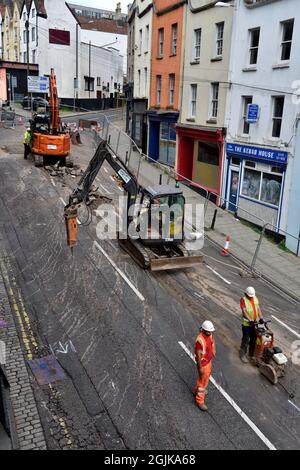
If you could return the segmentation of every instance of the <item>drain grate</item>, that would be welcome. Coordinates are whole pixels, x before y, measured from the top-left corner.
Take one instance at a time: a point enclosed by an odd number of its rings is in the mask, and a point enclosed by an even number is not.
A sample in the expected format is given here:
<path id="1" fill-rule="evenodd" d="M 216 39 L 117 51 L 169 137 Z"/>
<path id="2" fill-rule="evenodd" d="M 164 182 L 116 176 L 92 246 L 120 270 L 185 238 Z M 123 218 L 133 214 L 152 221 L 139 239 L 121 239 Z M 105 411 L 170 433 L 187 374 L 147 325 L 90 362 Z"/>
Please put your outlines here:
<path id="1" fill-rule="evenodd" d="M 63 370 L 56 359 L 53 355 L 49 355 L 42 358 L 28 361 L 27 362 L 39 385 L 44 385 L 58 381 L 65 380 L 66 378 L 65 374 Z"/>

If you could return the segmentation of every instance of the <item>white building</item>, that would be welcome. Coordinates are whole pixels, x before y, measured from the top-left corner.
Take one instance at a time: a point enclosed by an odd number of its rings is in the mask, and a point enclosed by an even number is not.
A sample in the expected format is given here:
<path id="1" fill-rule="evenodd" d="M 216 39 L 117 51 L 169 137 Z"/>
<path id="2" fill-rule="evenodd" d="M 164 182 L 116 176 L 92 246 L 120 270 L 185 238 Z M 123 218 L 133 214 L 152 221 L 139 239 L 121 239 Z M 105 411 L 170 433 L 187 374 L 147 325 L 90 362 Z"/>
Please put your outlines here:
<path id="1" fill-rule="evenodd" d="M 300 47 L 300 17 L 299 0 L 236 0 L 234 8 L 235 13 L 231 57 L 230 100 L 228 100 L 226 121 L 227 133 L 226 157 L 223 178 L 223 196 L 228 200 L 227 207 L 234 212 L 237 204 L 240 217 L 247 219 L 258 225 L 269 223 L 268 229 L 276 231 L 276 227 L 286 231 L 288 224 L 290 197 L 295 161 L 295 123 L 300 110 L 293 97 L 293 83 L 300 75 L 299 51 Z M 298 201 L 298 229 L 300 225 L 300 214 Z"/>
<path id="2" fill-rule="evenodd" d="M 32 0 L 27 11 L 25 4 L 21 13 L 20 27 L 21 41 L 21 61 L 27 62 L 26 22 L 28 17 L 29 25 L 29 62 L 39 64 L 40 75 L 48 75 L 51 68 L 54 68 L 57 79 L 59 97 L 65 99 L 72 99 L 76 96 L 80 99 L 92 99 L 104 97 L 122 87 L 123 81 L 123 59 L 118 49 L 112 48 L 100 48 L 89 40 L 85 43 L 80 23 L 72 10 L 64 0 Z"/>

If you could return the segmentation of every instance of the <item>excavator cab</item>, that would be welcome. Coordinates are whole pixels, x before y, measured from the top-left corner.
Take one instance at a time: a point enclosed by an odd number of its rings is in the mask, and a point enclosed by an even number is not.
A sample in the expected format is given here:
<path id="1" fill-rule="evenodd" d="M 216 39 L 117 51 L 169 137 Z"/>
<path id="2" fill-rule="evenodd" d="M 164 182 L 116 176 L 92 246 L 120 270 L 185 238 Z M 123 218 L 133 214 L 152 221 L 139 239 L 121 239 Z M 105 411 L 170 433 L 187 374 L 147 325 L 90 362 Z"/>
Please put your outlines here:
<path id="1" fill-rule="evenodd" d="M 154 186 L 143 188 L 142 193 L 141 203 L 148 212 L 148 230 L 147 237 L 141 238 L 142 243 L 146 245 L 155 245 L 160 244 L 163 242 L 172 244 L 181 243 L 184 239 L 184 219 L 185 199 L 181 190 L 167 185 L 158 185 Z"/>

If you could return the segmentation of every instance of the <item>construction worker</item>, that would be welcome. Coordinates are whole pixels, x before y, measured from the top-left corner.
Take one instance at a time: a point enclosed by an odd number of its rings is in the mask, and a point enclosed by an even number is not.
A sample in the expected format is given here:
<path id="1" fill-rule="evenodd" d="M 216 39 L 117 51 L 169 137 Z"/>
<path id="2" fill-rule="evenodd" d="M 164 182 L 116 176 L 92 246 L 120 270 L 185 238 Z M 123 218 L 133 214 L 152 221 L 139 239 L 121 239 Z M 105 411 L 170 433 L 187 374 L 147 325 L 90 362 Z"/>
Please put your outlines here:
<path id="1" fill-rule="evenodd" d="M 24 141 L 23 139 L 24 147 L 24 159 L 27 159 L 28 156 L 31 152 L 31 142 L 32 136 L 30 127 L 27 127 L 27 128 L 24 134 Z"/>
<path id="2" fill-rule="evenodd" d="M 194 391 L 196 404 L 201 411 L 207 411 L 208 409 L 205 403 L 206 388 L 207 389 L 212 368 L 212 360 L 216 353 L 215 344 L 213 336 L 213 332 L 216 331 L 212 322 L 207 320 L 203 322 L 200 331 L 195 344 L 195 358 L 197 366 L 197 372 L 198 374 L 196 386 Z"/>
<path id="3" fill-rule="evenodd" d="M 255 323 L 262 319 L 262 315 L 258 299 L 257 300 L 255 289 L 252 287 L 248 287 L 245 292 L 245 295 L 241 298 L 240 302 L 240 306 L 242 311 L 242 331 L 243 335 L 240 350 L 240 358 L 243 363 L 248 363 L 247 354 L 249 351 L 249 356 L 252 361 L 253 359 L 255 350 L 256 340 Z"/>

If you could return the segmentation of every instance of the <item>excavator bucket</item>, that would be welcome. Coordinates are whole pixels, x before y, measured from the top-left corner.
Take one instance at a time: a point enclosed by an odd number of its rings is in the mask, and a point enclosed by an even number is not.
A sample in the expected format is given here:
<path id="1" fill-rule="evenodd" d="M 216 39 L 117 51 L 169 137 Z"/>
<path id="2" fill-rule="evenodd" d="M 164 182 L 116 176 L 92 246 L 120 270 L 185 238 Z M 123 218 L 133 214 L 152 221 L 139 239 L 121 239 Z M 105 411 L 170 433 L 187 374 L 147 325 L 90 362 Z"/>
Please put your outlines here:
<path id="1" fill-rule="evenodd" d="M 67 242 L 69 247 L 73 248 L 77 243 L 77 214 L 71 213 L 73 212 L 67 212 L 66 210 L 65 215 L 66 226 L 67 236 Z"/>
<path id="2" fill-rule="evenodd" d="M 194 266 L 203 262 L 203 256 L 199 255 L 195 256 L 186 256 L 188 257 L 182 256 L 183 257 L 165 258 L 151 259 L 150 264 L 150 271 L 159 271 L 166 270 L 179 269 L 188 268 Z"/>

